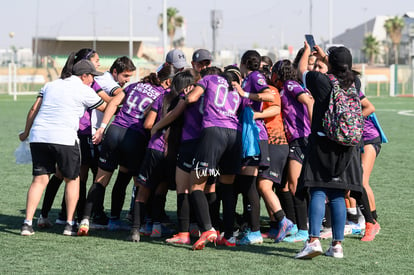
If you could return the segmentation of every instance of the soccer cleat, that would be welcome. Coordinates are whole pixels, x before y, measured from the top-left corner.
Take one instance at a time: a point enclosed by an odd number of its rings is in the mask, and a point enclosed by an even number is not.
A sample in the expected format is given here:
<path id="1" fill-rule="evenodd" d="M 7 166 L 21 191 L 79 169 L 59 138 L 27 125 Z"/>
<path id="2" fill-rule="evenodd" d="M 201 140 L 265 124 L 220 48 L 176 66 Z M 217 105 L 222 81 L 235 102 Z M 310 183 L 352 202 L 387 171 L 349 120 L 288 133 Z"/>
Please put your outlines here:
<path id="1" fill-rule="evenodd" d="M 283 241 L 284 242 L 294 243 L 297 242 L 303 242 L 307 240 L 309 236 L 307 230 L 298 230 L 298 232 L 294 235 L 289 236 L 284 238 Z"/>
<path id="2" fill-rule="evenodd" d="M 40 215 L 39 219 L 37 221 L 37 226 L 40 228 L 49 228 L 53 226 L 53 225 L 47 217 L 45 218 L 41 216 L 43 215 Z"/>
<path id="3" fill-rule="evenodd" d="M 233 236 L 228 239 L 225 238 L 223 233 L 223 235 L 218 239 L 217 244 L 220 245 L 230 247 L 235 247 L 236 245 L 237 240 L 236 237 Z"/>
<path id="4" fill-rule="evenodd" d="M 139 242 L 140 240 L 140 233 L 138 229 L 134 228 L 132 230 L 131 228 L 130 236 L 129 234 L 128 240 L 134 242 Z"/>
<path id="5" fill-rule="evenodd" d="M 127 230 L 131 230 L 131 225 L 125 222 L 120 220 L 121 219 L 109 219 L 108 226 L 108 230 L 110 231 Z"/>
<path id="6" fill-rule="evenodd" d="M 77 234 L 79 236 L 87 236 L 89 232 L 89 221 L 87 219 L 83 219 L 80 224 Z"/>
<path id="7" fill-rule="evenodd" d="M 109 218 L 108 218 L 104 212 L 100 213 L 102 214 L 96 215 L 94 216 L 92 220 L 92 223 L 90 224 L 90 228 L 95 229 L 107 229 L 108 227 Z"/>
<path id="8" fill-rule="evenodd" d="M 140 228 L 140 234 L 144 236 L 150 236 L 152 234 L 152 230 L 153 224 L 151 220 L 149 219 L 148 219 L 145 224 L 145 225 Z"/>
<path id="9" fill-rule="evenodd" d="M 326 256 L 328 256 L 336 258 L 343 258 L 343 249 L 340 243 L 338 243 L 334 246 L 331 245 L 327 251 L 325 253 Z"/>
<path id="10" fill-rule="evenodd" d="M 77 234 L 78 229 L 75 222 L 74 226 L 68 223 L 66 223 L 63 233 L 63 235 L 68 236 L 76 236 Z"/>
<path id="11" fill-rule="evenodd" d="M 323 253 L 321 245 L 319 240 L 316 240 L 311 243 L 308 241 L 306 242 L 304 248 L 294 257 L 297 259 L 311 259 Z"/>
<path id="12" fill-rule="evenodd" d="M 154 222 L 152 229 L 152 232 L 150 236 L 152 238 L 161 238 L 162 236 L 162 227 L 160 222 Z"/>
<path id="13" fill-rule="evenodd" d="M 217 234 L 215 229 L 213 228 L 209 230 L 204 232 L 201 234 L 199 239 L 193 244 L 192 249 L 195 250 L 202 250 L 208 242 L 216 243 L 217 238 Z"/>
<path id="14" fill-rule="evenodd" d="M 265 238 L 275 239 L 277 232 L 277 228 L 275 228 L 271 227 L 268 232 L 266 232 L 262 233 L 262 237 Z"/>
<path id="15" fill-rule="evenodd" d="M 251 231 L 247 232 L 241 240 L 236 243 L 239 245 L 248 245 L 257 244 L 261 244 L 263 243 L 263 239 L 260 230 L 253 232 Z"/>
<path id="16" fill-rule="evenodd" d="M 198 226 L 197 223 L 190 223 L 189 229 L 190 235 L 191 237 L 195 237 L 196 238 L 200 237 L 200 231 Z"/>
<path id="17" fill-rule="evenodd" d="M 275 238 L 275 243 L 278 243 L 282 241 L 286 236 L 289 230 L 291 230 L 294 226 L 294 225 L 290 220 L 285 217 L 279 222 L 278 227 L 278 229 Z"/>
<path id="18" fill-rule="evenodd" d="M 320 233 L 320 238 L 323 239 L 327 239 L 332 238 L 332 228 L 324 228 Z"/>
<path id="19" fill-rule="evenodd" d="M 32 226 L 27 224 L 28 223 L 23 223 L 22 227 L 21 228 L 21 235 L 24 236 L 30 236 L 34 234 L 34 231 Z"/>
<path id="20" fill-rule="evenodd" d="M 378 233 L 380 229 L 380 225 L 377 223 L 373 224 L 368 222 L 366 224 L 365 233 L 363 237 L 362 236 L 361 241 L 370 241 L 374 240 L 375 237 Z"/>
<path id="21" fill-rule="evenodd" d="M 289 230 L 288 231 L 286 234 L 286 236 L 289 236 L 297 234 L 298 230 L 298 228 L 296 224 L 294 224 L 292 228 Z"/>
<path id="22" fill-rule="evenodd" d="M 174 235 L 172 238 L 166 239 L 167 244 L 168 243 L 181 244 L 190 244 L 190 233 L 188 232 L 179 232 L 179 233 Z"/>

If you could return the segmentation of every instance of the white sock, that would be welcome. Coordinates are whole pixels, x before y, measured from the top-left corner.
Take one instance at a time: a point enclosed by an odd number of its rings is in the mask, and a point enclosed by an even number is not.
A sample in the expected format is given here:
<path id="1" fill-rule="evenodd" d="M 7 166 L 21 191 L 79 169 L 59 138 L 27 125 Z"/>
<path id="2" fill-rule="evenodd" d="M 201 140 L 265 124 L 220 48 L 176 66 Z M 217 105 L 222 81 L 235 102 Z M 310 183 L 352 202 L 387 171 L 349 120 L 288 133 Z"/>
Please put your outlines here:
<path id="1" fill-rule="evenodd" d="M 355 208 L 347 208 L 347 212 L 350 214 L 355 215 L 357 215 L 357 209 Z"/>
<path id="2" fill-rule="evenodd" d="M 26 220 L 25 218 L 24 223 L 30 226 L 32 226 L 32 220 Z"/>

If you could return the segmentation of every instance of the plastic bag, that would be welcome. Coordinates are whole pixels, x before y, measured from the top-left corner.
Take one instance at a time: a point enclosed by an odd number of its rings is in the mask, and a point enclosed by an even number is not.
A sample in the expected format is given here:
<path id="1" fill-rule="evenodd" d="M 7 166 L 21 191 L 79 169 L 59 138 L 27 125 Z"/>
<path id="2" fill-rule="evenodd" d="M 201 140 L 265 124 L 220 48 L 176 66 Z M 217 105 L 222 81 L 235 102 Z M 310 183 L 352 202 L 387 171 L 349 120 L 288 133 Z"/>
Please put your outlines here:
<path id="1" fill-rule="evenodd" d="M 32 158 L 30 148 L 30 144 L 28 140 L 27 139 L 23 141 L 22 141 L 14 153 L 16 159 L 16 163 L 19 164 L 28 164 L 32 162 Z"/>

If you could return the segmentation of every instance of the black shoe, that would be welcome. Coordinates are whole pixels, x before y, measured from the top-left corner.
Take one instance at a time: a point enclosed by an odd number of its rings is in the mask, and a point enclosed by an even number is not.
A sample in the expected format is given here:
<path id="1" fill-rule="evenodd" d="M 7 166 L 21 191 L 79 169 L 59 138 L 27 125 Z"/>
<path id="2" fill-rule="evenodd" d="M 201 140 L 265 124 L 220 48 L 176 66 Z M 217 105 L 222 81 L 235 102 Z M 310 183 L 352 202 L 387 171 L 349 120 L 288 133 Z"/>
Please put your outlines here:
<path id="1" fill-rule="evenodd" d="M 76 223 L 73 225 L 72 225 L 68 223 L 66 223 L 63 233 L 63 235 L 68 236 L 76 236 L 77 234 L 78 229 Z"/>
<path id="2" fill-rule="evenodd" d="M 22 227 L 21 228 L 21 235 L 24 236 L 30 236 L 34 234 L 34 232 L 33 227 L 27 224 L 28 223 L 23 223 Z"/>
<path id="3" fill-rule="evenodd" d="M 101 214 L 97 215 L 94 216 L 91 225 L 90 223 L 90 228 L 97 229 L 107 229 L 108 225 L 109 219 L 103 211 Z"/>

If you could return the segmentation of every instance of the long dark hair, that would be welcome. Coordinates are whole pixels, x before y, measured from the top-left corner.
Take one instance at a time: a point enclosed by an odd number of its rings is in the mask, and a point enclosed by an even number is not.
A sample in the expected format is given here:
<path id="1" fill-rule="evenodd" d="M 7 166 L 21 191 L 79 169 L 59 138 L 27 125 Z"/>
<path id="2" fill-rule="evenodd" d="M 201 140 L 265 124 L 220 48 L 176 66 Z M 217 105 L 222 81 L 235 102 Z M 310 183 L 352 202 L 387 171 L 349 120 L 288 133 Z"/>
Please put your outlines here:
<path id="1" fill-rule="evenodd" d="M 185 71 L 179 72 L 173 77 L 170 88 L 170 92 L 165 95 L 163 101 L 163 113 L 164 115 L 173 108 L 176 107 L 172 103 L 180 94 L 184 89 L 193 84 L 194 84 L 195 75 L 195 71 L 192 69 L 186 69 Z"/>
<path id="2" fill-rule="evenodd" d="M 251 71 L 255 71 L 259 70 L 261 61 L 261 57 L 259 53 L 257 51 L 253 50 L 247 50 L 243 55 L 241 59 L 241 64 L 246 65 L 246 68 Z"/>
<path id="3" fill-rule="evenodd" d="M 74 64 L 75 64 L 81 60 L 85 59 L 90 60 L 96 53 L 96 51 L 92 49 L 88 48 L 83 48 L 76 52 L 72 52 L 69 56 L 62 70 L 60 78 L 63 79 L 67 78 L 71 76 L 72 76 L 72 72 Z"/>
<path id="4" fill-rule="evenodd" d="M 344 89 L 348 89 L 355 81 L 355 78 L 360 74 L 352 69 L 352 56 L 350 52 L 346 47 L 341 46 L 339 47 L 332 47 L 328 49 L 329 57 L 328 59 L 330 66 L 328 73 L 335 75 L 339 82 L 340 86 Z"/>
<path id="5" fill-rule="evenodd" d="M 74 52 L 72 52 L 67 59 L 67 60 L 61 72 L 60 78 L 63 79 L 64 79 L 68 78 L 72 76 L 72 73 L 73 67 L 75 63 L 75 59 L 76 53 Z"/>
<path id="6" fill-rule="evenodd" d="M 293 66 L 291 61 L 287 59 L 285 59 L 277 62 L 276 63 L 272 68 L 272 72 L 277 74 L 280 81 L 284 82 L 288 80 L 292 80 L 297 81 L 297 74 L 296 70 Z"/>
<path id="7" fill-rule="evenodd" d="M 160 86 L 163 81 L 174 77 L 174 76 L 178 70 L 172 65 L 167 63 L 164 63 L 160 70 L 157 72 L 150 73 L 150 74 L 144 77 L 141 81 L 141 82 L 146 83 L 150 83 L 151 85 Z"/>

